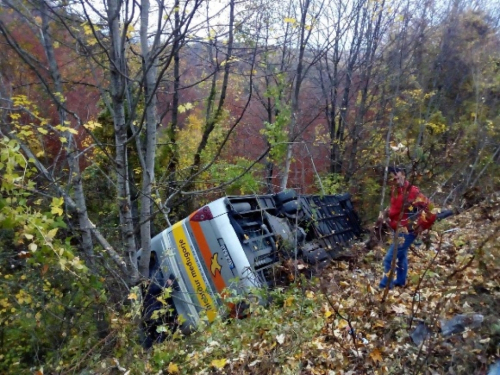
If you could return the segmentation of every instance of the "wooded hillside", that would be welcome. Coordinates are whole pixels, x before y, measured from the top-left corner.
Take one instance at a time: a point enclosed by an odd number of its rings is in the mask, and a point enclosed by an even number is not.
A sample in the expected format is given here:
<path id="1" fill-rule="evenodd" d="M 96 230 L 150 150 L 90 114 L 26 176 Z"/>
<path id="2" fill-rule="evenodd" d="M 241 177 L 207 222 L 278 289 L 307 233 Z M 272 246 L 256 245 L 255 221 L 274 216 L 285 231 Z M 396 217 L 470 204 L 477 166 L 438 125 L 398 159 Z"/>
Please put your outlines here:
<path id="1" fill-rule="evenodd" d="M 481 373 L 499 355 L 498 310 L 498 192 L 500 188 L 500 9 L 496 1 L 285 0 L 221 1 L 196 0 L 142 1 L 109 0 L 95 1 L 0 0 L 0 373 L 95 373 L 100 372 L 163 373 L 275 373 L 280 367 L 284 373 L 402 373 Z M 350 193 L 364 225 L 369 227 L 388 203 L 387 166 L 406 165 L 409 178 L 439 207 L 465 209 L 461 216 L 440 224 L 431 234 L 430 251 L 415 250 L 410 290 L 393 294 L 384 303 L 373 289 L 382 249 L 371 253 L 355 246 L 355 263 L 340 263 L 317 279 L 292 280 L 291 286 L 270 292 L 275 303 L 265 309 L 257 305 L 251 319 L 199 328 L 203 334 L 189 340 L 176 336 L 147 353 L 139 346 L 140 286 L 147 278 L 152 237 L 208 202 L 226 195 L 275 193 L 287 189 L 316 194 Z M 435 333 L 436 318 L 474 311 L 492 322 L 448 340 L 433 336 L 426 346 L 412 347 L 408 337 L 419 318 Z M 363 331 L 369 344 L 360 344 L 344 332 L 346 322 Z M 456 225 L 458 232 L 444 232 Z"/>

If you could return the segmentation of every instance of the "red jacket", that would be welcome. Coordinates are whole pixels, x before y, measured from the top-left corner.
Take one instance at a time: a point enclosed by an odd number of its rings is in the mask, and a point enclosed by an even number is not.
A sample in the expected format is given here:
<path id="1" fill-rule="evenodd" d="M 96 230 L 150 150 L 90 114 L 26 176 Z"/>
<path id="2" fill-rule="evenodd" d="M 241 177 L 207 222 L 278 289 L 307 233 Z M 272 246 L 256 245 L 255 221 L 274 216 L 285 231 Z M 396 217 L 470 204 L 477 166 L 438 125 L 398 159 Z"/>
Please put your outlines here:
<path id="1" fill-rule="evenodd" d="M 389 224 L 395 231 L 399 223 L 401 227 L 406 227 L 410 231 L 414 231 L 419 226 L 421 230 L 425 230 L 431 228 L 436 219 L 436 215 L 431 212 L 431 203 L 429 199 L 423 195 L 417 187 L 413 185 L 410 185 L 406 180 L 404 186 L 399 186 L 393 187 L 391 194 L 391 199 L 388 216 L 390 220 Z M 404 210 L 402 217 L 401 215 L 401 211 Z"/>

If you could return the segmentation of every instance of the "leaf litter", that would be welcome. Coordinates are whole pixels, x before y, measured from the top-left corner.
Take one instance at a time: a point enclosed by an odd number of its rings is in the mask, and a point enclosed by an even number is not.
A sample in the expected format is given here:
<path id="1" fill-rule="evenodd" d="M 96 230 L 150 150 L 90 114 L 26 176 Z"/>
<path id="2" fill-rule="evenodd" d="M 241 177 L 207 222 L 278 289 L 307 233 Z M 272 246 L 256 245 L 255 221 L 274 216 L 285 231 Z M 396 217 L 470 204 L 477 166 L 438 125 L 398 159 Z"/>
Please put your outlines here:
<path id="1" fill-rule="evenodd" d="M 500 356 L 500 244 L 497 238 L 500 234 L 500 195 L 493 195 L 489 200 L 435 225 L 421 244 L 412 247 L 409 253 L 409 281 L 405 288 L 392 289 L 383 301 L 383 291 L 376 288 L 382 275 L 382 257 L 388 245 L 383 243 L 368 252 L 362 242 L 353 244 L 350 250 L 355 256 L 348 262 L 334 262 L 311 279 L 299 278 L 293 285 L 278 290 L 283 296 L 280 304 L 275 294 L 271 306 L 256 308 L 248 318 L 224 324 L 223 330 L 217 325 L 207 325 L 196 338 L 184 338 L 182 342 L 173 340 L 159 345 L 154 349 L 157 353 L 183 345 L 192 350 L 191 355 L 177 358 L 186 373 L 271 374 L 281 373 L 314 374 L 485 374 Z M 463 318 L 460 328 L 443 335 L 442 326 L 445 322 L 459 321 L 461 316 L 482 316 L 469 325 Z M 222 343 L 212 354 L 196 350 L 201 340 L 215 340 Z"/>

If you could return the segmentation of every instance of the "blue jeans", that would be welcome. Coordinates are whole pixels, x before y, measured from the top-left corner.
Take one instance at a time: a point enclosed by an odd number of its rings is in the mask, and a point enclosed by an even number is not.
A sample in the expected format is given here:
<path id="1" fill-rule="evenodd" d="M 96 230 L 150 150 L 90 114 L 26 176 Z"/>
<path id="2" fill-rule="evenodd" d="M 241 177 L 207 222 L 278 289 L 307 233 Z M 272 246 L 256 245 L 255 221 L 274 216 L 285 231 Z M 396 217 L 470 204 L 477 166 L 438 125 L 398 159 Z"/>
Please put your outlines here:
<path id="1" fill-rule="evenodd" d="M 397 254 L 396 277 L 396 281 L 391 282 L 390 287 L 397 286 L 403 286 L 406 284 L 406 280 L 408 271 L 408 250 L 410 246 L 417 237 L 414 233 L 410 233 L 406 234 L 400 233 L 399 237 L 405 238 L 403 244 L 399 245 Z M 387 284 L 388 280 L 388 275 L 390 271 L 394 248 L 394 242 L 390 247 L 384 259 L 384 276 L 381 281 L 379 285 L 380 288 L 384 288 Z"/>

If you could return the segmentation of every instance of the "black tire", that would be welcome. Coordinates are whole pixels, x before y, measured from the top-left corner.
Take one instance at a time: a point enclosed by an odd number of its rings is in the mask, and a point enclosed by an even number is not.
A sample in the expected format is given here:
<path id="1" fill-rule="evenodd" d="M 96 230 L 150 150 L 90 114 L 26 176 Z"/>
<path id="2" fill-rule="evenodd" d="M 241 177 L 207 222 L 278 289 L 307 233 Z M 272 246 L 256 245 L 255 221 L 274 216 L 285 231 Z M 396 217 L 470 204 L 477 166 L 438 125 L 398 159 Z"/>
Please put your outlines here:
<path id="1" fill-rule="evenodd" d="M 295 215 L 299 209 L 299 202 L 296 200 L 292 200 L 283 204 L 282 209 L 282 211 L 286 214 L 291 215 Z"/>
<path id="2" fill-rule="evenodd" d="M 238 203 L 233 203 L 232 206 L 233 210 L 239 213 L 251 211 L 251 207 L 250 203 L 246 202 L 240 202 Z"/>
<path id="3" fill-rule="evenodd" d="M 297 197 L 295 190 L 291 189 L 290 190 L 286 190 L 278 193 L 274 196 L 274 198 L 278 206 L 283 204 L 288 201 L 295 200 Z"/>
<path id="4" fill-rule="evenodd" d="M 290 223 L 297 222 L 302 222 L 303 219 L 305 215 L 300 203 L 298 200 L 291 200 L 293 201 L 286 202 L 281 208 L 281 214 L 288 218 Z"/>

